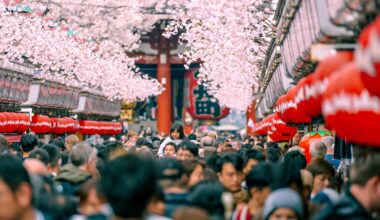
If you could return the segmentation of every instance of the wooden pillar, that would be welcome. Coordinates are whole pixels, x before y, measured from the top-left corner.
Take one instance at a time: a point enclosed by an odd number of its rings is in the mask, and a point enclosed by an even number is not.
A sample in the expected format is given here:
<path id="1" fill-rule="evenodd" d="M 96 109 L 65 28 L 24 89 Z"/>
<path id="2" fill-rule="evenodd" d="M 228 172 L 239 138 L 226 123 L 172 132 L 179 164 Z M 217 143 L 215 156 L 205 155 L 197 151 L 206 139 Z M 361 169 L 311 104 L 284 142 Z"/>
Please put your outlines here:
<path id="1" fill-rule="evenodd" d="M 254 124 L 256 123 L 255 112 L 255 101 L 253 101 L 253 103 L 247 108 L 246 115 L 246 122 L 247 134 L 249 135 L 253 135 L 254 133 Z"/>
<path id="2" fill-rule="evenodd" d="M 157 101 L 157 128 L 159 133 L 164 133 L 165 135 L 169 135 L 171 125 L 172 117 L 172 99 L 171 76 L 171 72 L 169 60 L 170 56 L 170 49 L 169 40 L 160 35 L 160 38 L 158 48 L 159 53 L 158 56 L 159 60 L 157 68 L 157 78 L 160 83 L 164 86 L 165 90 L 158 96 Z"/>

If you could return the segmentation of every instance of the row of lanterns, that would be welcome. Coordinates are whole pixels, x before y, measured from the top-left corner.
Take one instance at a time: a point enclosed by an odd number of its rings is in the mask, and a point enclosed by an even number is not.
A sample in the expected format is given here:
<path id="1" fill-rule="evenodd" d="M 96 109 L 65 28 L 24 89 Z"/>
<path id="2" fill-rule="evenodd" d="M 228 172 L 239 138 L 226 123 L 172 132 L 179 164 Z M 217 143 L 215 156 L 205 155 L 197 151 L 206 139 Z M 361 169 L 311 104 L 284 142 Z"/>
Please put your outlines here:
<path id="1" fill-rule="evenodd" d="M 311 122 L 313 118 L 323 115 L 327 128 L 335 131 L 337 135 L 353 143 L 357 143 L 375 146 L 380 146 L 380 139 L 377 133 L 376 129 L 380 124 L 380 51 L 378 47 L 380 44 L 380 16 L 378 16 L 374 23 L 365 28 L 361 34 L 358 41 L 358 48 L 355 52 L 347 51 L 339 51 L 320 62 L 314 72 L 301 80 L 284 95 L 277 100 L 275 108 L 277 113 L 268 116 L 256 125 L 255 132 L 264 135 L 268 135 L 275 141 L 284 141 L 293 138 L 289 136 L 284 137 L 282 130 L 287 131 L 290 135 L 296 128 L 288 125 L 292 125 Z M 282 123 L 276 125 L 275 121 Z"/>
<path id="2" fill-rule="evenodd" d="M 73 119 L 68 117 L 60 118 L 49 118 L 48 116 L 40 115 L 33 115 L 31 121 L 27 114 L 6 112 L 0 112 L 0 133 L 23 133 L 29 129 L 35 133 L 39 134 L 48 133 L 62 134 L 67 133 L 74 133 L 78 131 L 83 134 L 101 134 L 114 135 L 122 133 L 122 127 L 121 123 L 117 122 L 92 121 L 84 120 L 79 122 Z"/>

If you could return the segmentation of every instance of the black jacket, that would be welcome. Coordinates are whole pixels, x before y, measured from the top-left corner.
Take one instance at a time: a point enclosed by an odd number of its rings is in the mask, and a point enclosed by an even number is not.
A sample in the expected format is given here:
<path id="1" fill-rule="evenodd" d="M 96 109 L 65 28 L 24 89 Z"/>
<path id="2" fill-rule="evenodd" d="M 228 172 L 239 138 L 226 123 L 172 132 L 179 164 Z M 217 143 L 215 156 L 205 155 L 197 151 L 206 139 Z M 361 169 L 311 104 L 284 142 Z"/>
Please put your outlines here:
<path id="1" fill-rule="evenodd" d="M 371 216 L 357 200 L 353 196 L 348 189 L 347 189 L 336 203 L 327 205 L 315 216 L 314 216 L 313 220 L 368 220 L 372 220 L 373 218 Z"/>

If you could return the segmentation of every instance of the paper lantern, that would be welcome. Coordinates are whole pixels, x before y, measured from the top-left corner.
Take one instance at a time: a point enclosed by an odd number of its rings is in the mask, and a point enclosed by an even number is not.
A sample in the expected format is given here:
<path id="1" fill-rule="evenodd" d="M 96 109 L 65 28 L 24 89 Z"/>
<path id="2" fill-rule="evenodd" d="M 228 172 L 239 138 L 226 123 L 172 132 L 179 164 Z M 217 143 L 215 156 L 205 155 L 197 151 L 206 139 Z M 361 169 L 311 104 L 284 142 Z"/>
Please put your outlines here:
<path id="1" fill-rule="evenodd" d="M 279 116 L 281 117 L 281 119 L 287 123 L 292 123 L 296 124 L 303 123 L 309 123 L 311 122 L 311 118 L 304 113 L 304 112 L 299 109 L 295 101 L 296 99 L 297 92 L 299 88 L 296 86 L 294 86 L 287 92 L 285 100 L 283 102 Z"/>
<path id="2" fill-rule="evenodd" d="M 327 87 L 329 83 L 329 76 L 346 64 L 353 60 L 353 52 L 349 51 L 340 51 L 335 54 L 329 56 L 319 63 L 313 74 L 309 75 L 306 79 L 302 81 L 298 84 L 299 88 L 297 96 L 296 103 L 302 111 L 308 116 L 312 117 L 316 117 L 322 113 L 321 102 L 322 96 Z"/>
<path id="3" fill-rule="evenodd" d="M 40 115 L 34 115 L 32 118 L 30 129 L 35 133 L 39 134 L 44 133 L 48 133 L 51 131 L 51 127 L 52 125 L 51 120 L 48 116 Z"/>
<path id="4" fill-rule="evenodd" d="M 280 118 L 278 113 L 274 113 L 267 117 L 271 121 L 271 125 L 268 130 L 268 134 L 271 139 L 276 142 L 288 141 L 288 140 L 292 139 L 297 132 L 297 127 L 293 127 L 289 126 Z"/>
<path id="5" fill-rule="evenodd" d="M 365 86 L 370 93 L 377 96 L 380 96 L 380 52 L 379 48 L 380 44 L 380 16 L 377 16 L 376 20 L 372 23 L 363 29 L 363 30 L 359 37 L 357 50 L 355 52 L 355 61 L 358 67 L 361 71 L 361 75 L 362 81 Z"/>
<path id="6" fill-rule="evenodd" d="M 18 118 L 17 116 L 12 113 L 7 112 L 3 112 L 3 114 L 5 117 L 5 127 L 4 132 L 7 133 L 11 133 L 17 131 L 18 125 L 19 125 Z"/>
<path id="7" fill-rule="evenodd" d="M 327 131 L 319 131 L 315 132 L 310 132 L 304 135 L 300 141 L 299 146 L 305 150 L 305 156 L 308 164 L 311 160 L 310 149 L 310 146 L 312 142 L 320 139 L 323 137 L 327 136 L 331 136 L 331 133 Z"/>
<path id="8" fill-rule="evenodd" d="M 380 125 L 380 98 L 369 93 L 362 80 L 360 71 L 354 63 L 350 63 L 344 67 L 330 78 L 331 82 L 323 97 L 323 114 L 326 122 L 330 127 L 334 129 L 337 135 L 348 140 L 349 142 L 375 146 L 380 146 L 380 140 L 377 127 Z"/>
<path id="9" fill-rule="evenodd" d="M 22 133 L 28 130 L 30 126 L 30 120 L 29 115 L 21 113 L 19 114 L 18 114 L 20 122 L 18 128 L 17 127 L 17 132 Z"/>
<path id="10" fill-rule="evenodd" d="M 2 133 L 6 131 L 6 124 L 7 126 L 6 116 L 2 113 L 0 113 L 0 133 Z"/>

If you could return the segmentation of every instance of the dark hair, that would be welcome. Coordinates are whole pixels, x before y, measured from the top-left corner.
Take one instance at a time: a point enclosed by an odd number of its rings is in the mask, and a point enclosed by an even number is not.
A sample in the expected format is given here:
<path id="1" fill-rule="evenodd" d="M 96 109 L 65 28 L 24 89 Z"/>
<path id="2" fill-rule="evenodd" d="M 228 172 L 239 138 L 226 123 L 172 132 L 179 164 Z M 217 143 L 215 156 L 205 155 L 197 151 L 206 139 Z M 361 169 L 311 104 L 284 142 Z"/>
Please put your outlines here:
<path id="1" fill-rule="evenodd" d="M 188 200 L 190 205 L 193 206 L 199 207 L 207 211 L 212 219 L 224 219 L 224 206 L 221 198 L 226 189 L 222 186 L 220 182 L 216 181 L 202 181 L 191 188 L 189 193 Z"/>
<path id="2" fill-rule="evenodd" d="M 251 144 L 243 144 L 241 147 L 241 149 L 248 150 L 249 150 L 253 147 L 252 146 Z"/>
<path id="3" fill-rule="evenodd" d="M 265 161 L 265 157 L 264 154 L 257 150 L 253 149 L 249 150 L 243 154 L 244 164 L 245 167 L 248 163 L 250 159 L 257 160 L 258 162 L 262 162 Z"/>
<path id="4" fill-rule="evenodd" d="M 223 166 L 225 164 L 231 163 L 236 170 L 238 171 L 242 171 L 244 167 L 244 162 L 242 158 L 239 154 L 235 153 L 231 153 L 233 154 L 227 154 L 220 157 L 218 159 L 216 162 L 217 170 L 218 168 L 217 172 L 222 172 Z"/>
<path id="5" fill-rule="evenodd" d="M 301 171 L 302 161 L 300 164 L 300 161 L 304 160 L 303 155 L 300 156 L 298 154 L 290 154 L 287 159 L 282 161 L 281 163 L 276 164 L 273 171 L 273 175 L 274 179 L 273 182 L 271 186 L 273 190 L 280 188 L 293 187 L 297 186 L 296 187 L 300 192 L 303 188 L 303 184 L 300 169 Z M 290 156 L 298 156 L 300 157 L 292 157 Z"/>
<path id="6" fill-rule="evenodd" d="M 45 144 L 42 149 L 46 151 L 49 155 L 49 161 L 48 163 L 52 166 L 57 166 L 60 158 L 60 150 L 57 146 L 50 144 Z"/>
<path id="7" fill-rule="evenodd" d="M 22 183 L 26 183 L 31 186 L 31 182 L 28 174 L 26 170 L 23 166 L 21 162 L 21 161 L 10 155 L 0 155 L 0 180 L 4 182 L 11 190 L 12 192 L 16 192 L 18 188 Z"/>
<path id="8" fill-rule="evenodd" d="M 20 152 L 21 154 L 21 148 L 20 143 L 16 142 L 12 143 L 11 143 L 9 148 L 17 152 Z"/>
<path id="9" fill-rule="evenodd" d="M 307 169 L 311 172 L 314 177 L 317 175 L 324 174 L 329 174 L 332 176 L 336 175 L 335 174 L 335 170 L 334 168 L 329 162 L 322 158 L 315 158 L 315 159 L 311 161 L 311 162 L 307 167 Z"/>
<path id="10" fill-rule="evenodd" d="M 65 145 L 65 141 L 61 139 L 52 139 L 54 140 L 50 140 L 49 143 L 50 144 L 52 144 L 56 146 L 62 151 L 64 151 L 66 149 Z"/>
<path id="11" fill-rule="evenodd" d="M 280 151 L 278 147 L 277 148 L 272 146 L 270 147 L 268 146 L 266 151 L 266 156 L 268 160 L 269 161 L 273 163 L 277 163 L 279 161 L 280 157 Z M 272 143 L 271 141 L 270 143 L 267 144 L 269 145 L 271 143 Z"/>
<path id="12" fill-rule="evenodd" d="M 179 132 L 180 135 L 179 139 L 184 139 L 185 137 L 184 130 L 182 124 L 178 123 L 176 123 L 171 127 L 170 132 L 170 138 L 172 138 L 171 135 L 171 133 L 175 131 Z"/>
<path id="13" fill-rule="evenodd" d="M 165 151 L 166 146 L 170 145 L 173 146 L 174 146 L 176 153 L 178 148 L 177 145 L 173 142 L 169 142 L 164 146 L 163 151 Z"/>
<path id="14" fill-rule="evenodd" d="M 250 189 L 254 187 L 261 189 L 261 188 L 269 186 L 273 179 L 272 171 L 273 167 L 274 166 L 270 163 L 266 162 L 260 162 L 260 163 L 253 167 L 246 177 L 246 182 L 248 189 Z"/>
<path id="15" fill-rule="evenodd" d="M 194 133 L 190 133 L 192 134 L 189 134 L 187 138 L 190 140 L 196 140 L 197 137 L 196 136 Z"/>
<path id="16" fill-rule="evenodd" d="M 61 153 L 61 166 L 63 166 L 69 163 L 69 153 L 66 151 L 65 151 Z"/>
<path id="17" fill-rule="evenodd" d="M 0 134 L 0 153 L 5 152 L 3 151 L 7 151 L 8 147 L 8 143 L 9 144 L 7 140 L 4 135 Z"/>
<path id="18" fill-rule="evenodd" d="M 138 218 L 142 217 L 146 207 L 152 197 L 155 193 L 156 187 L 156 181 L 155 170 L 152 161 L 143 160 L 132 154 L 127 154 L 129 155 L 121 156 L 109 162 L 105 167 L 102 173 L 102 178 L 100 181 L 100 190 L 111 206 L 116 216 L 124 218 Z"/>
<path id="19" fill-rule="evenodd" d="M 145 138 L 138 138 L 135 145 L 137 147 L 147 146 L 148 148 L 153 149 L 154 147 L 152 143 Z"/>
<path id="20" fill-rule="evenodd" d="M 21 138 L 20 142 L 22 150 L 25 152 L 29 152 L 33 150 L 38 144 L 38 138 L 37 140 L 36 136 L 29 134 L 24 134 Z"/>
<path id="21" fill-rule="evenodd" d="M 108 150 L 107 146 L 100 144 L 99 144 L 95 146 L 98 151 L 97 152 L 97 157 L 106 162 L 108 159 Z"/>
<path id="22" fill-rule="evenodd" d="M 305 169 L 307 165 L 307 162 L 305 156 L 299 151 L 293 151 L 286 153 L 284 157 L 284 163 L 291 163 L 293 168 L 298 170 Z"/>
<path id="23" fill-rule="evenodd" d="M 198 151 L 198 147 L 194 142 L 187 140 L 185 140 L 181 142 L 178 147 L 178 150 L 182 149 L 183 150 L 187 150 L 192 154 L 193 154 L 194 157 L 198 157 L 199 153 Z"/>
<path id="24" fill-rule="evenodd" d="M 275 142 L 268 142 L 267 144 L 267 148 L 274 148 L 279 149 L 279 147 L 277 143 Z"/>
<path id="25" fill-rule="evenodd" d="M 39 160 L 45 164 L 47 166 L 49 163 L 50 159 L 49 155 L 47 151 L 43 149 L 35 149 L 30 153 L 29 158 L 34 158 Z"/>

